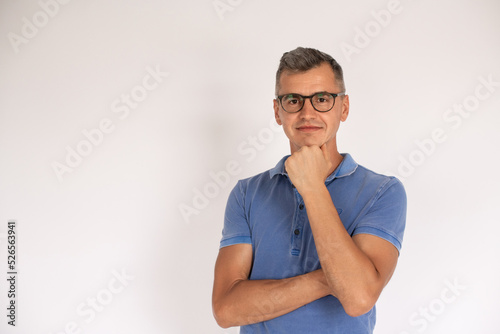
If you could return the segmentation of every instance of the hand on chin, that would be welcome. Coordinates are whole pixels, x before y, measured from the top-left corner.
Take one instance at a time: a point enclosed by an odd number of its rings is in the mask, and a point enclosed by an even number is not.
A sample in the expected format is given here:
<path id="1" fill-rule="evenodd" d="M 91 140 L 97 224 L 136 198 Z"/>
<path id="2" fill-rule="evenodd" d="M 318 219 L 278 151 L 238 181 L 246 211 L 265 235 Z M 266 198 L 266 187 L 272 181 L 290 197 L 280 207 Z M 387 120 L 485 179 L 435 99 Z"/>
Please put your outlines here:
<path id="1" fill-rule="evenodd" d="M 307 139 L 302 140 L 294 145 L 292 146 L 296 149 L 292 151 L 292 153 L 299 150 L 303 147 L 306 146 L 310 147 L 312 146 L 316 146 L 321 147 L 323 144 L 325 142 L 319 139 L 309 138 L 305 138 Z"/>
<path id="2" fill-rule="evenodd" d="M 324 143 L 325 141 L 323 137 L 321 136 L 315 135 L 317 136 L 308 136 L 304 138 L 300 141 L 302 145 L 300 146 L 317 146 L 321 147 Z"/>

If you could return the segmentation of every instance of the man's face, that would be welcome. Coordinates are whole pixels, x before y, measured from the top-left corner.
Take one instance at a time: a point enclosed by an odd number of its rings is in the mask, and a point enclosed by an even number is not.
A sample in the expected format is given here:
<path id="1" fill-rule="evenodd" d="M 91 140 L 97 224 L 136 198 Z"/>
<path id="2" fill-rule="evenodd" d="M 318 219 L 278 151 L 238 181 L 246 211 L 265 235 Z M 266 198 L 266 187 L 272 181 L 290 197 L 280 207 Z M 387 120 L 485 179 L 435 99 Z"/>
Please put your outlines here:
<path id="1" fill-rule="evenodd" d="M 305 99 L 303 108 L 299 112 L 291 113 L 284 111 L 278 100 L 274 99 L 274 105 L 275 117 L 278 124 L 282 125 L 286 136 L 290 139 L 291 152 L 292 154 L 303 146 L 312 146 L 314 145 L 321 146 L 328 141 L 328 147 L 336 149 L 336 136 L 340 123 L 346 120 L 349 112 L 349 101 L 348 96 L 337 96 L 335 102 L 334 106 L 329 112 L 319 112 L 314 109 L 310 99 Z M 299 73 L 283 72 L 280 78 L 280 87 L 278 95 L 295 93 L 305 96 L 309 96 L 319 92 L 340 93 L 342 92 L 336 82 L 334 73 L 329 64 L 325 63 L 308 71 Z"/>

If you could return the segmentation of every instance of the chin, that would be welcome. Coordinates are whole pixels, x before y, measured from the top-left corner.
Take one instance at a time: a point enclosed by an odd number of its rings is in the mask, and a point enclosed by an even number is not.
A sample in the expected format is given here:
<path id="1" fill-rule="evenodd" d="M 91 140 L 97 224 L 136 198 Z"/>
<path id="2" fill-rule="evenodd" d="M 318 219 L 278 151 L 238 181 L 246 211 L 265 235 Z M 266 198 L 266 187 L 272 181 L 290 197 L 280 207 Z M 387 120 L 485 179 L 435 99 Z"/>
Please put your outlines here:
<path id="1" fill-rule="evenodd" d="M 321 146 L 324 142 L 324 138 L 312 137 L 308 137 L 310 138 L 306 138 L 301 141 L 304 145 L 302 146 L 307 146 L 316 145 Z"/>
<path id="2" fill-rule="evenodd" d="M 297 150 L 301 148 L 301 147 L 308 146 L 317 146 L 322 147 L 320 146 L 324 143 L 322 141 L 316 140 L 304 140 L 306 141 L 302 141 L 299 143 L 292 144 L 294 148 L 295 146 Z"/>

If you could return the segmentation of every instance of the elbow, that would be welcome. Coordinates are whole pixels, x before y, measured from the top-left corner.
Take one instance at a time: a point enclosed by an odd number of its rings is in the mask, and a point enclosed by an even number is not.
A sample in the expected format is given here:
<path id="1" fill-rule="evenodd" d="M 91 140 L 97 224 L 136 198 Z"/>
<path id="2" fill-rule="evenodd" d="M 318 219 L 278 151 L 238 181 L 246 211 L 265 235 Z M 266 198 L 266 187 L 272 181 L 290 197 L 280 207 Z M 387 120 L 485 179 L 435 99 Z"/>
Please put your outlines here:
<path id="1" fill-rule="evenodd" d="M 228 310 L 226 309 L 228 308 L 223 305 L 217 304 L 213 304 L 213 314 L 217 324 L 221 327 L 225 329 L 233 326 L 230 321 L 229 322 L 230 318 L 228 315 Z"/>
<path id="2" fill-rule="evenodd" d="M 234 305 L 227 293 L 226 294 L 218 293 L 214 293 L 212 297 L 212 312 L 216 322 L 220 327 L 225 329 L 230 327 L 239 326 L 242 324 L 238 323 L 239 317 L 238 307 Z M 233 288 L 240 281 L 236 280 L 232 285 Z"/>
<path id="3" fill-rule="evenodd" d="M 353 317 L 358 317 L 363 315 L 369 312 L 373 307 L 374 306 L 369 307 L 361 305 L 357 306 L 351 306 L 347 308 L 344 308 L 346 313 L 350 316 Z"/>
<path id="4" fill-rule="evenodd" d="M 347 314 L 352 317 L 358 317 L 367 313 L 372 310 L 375 305 L 376 299 L 366 295 L 362 296 L 358 296 L 351 301 L 343 304 L 344 309 Z"/>
<path id="5" fill-rule="evenodd" d="M 228 328 L 232 327 L 230 324 L 222 319 L 220 319 L 216 317 L 216 321 L 219 326 L 220 327 L 224 329 L 228 329 Z"/>

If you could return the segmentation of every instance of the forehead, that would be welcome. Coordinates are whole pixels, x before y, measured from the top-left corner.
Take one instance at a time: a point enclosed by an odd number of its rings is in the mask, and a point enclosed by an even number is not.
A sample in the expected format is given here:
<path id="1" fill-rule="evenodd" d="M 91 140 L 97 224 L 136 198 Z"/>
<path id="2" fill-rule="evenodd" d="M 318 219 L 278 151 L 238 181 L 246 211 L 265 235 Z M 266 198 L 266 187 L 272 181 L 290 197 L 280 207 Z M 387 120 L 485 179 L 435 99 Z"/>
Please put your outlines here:
<path id="1" fill-rule="evenodd" d="M 325 91 L 336 93 L 340 90 L 336 81 L 335 75 L 331 67 L 328 63 L 324 63 L 319 66 L 304 72 L 295 72 L 285 71 L 281 74 L 279 94 L 296 93 L 304 95 L 309 95 L 316 92 Z"/>

